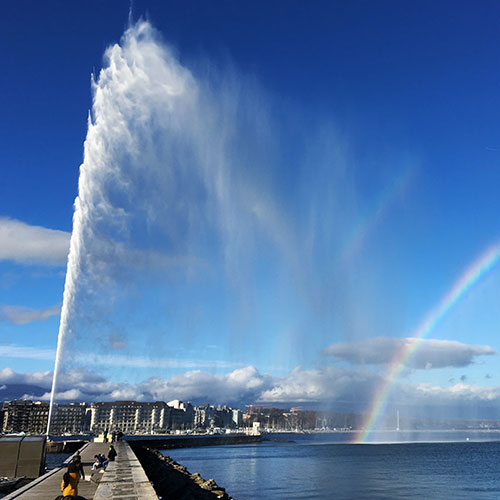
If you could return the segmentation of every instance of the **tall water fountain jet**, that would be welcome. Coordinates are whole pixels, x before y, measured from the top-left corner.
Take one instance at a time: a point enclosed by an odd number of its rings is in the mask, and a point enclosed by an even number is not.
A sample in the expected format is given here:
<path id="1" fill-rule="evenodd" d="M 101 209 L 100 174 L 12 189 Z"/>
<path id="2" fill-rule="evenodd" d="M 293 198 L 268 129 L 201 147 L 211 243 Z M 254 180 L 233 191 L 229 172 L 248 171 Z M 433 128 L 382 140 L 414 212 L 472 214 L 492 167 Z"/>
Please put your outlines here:
<path id="1" fill-rule="evenodd" d="M 270 377 L 251 378 L 257 370 L 282 376 L 303 362 L 310 363 L 332 339 L 332 332 L 339 331 L 366 310 L 359 296 L 361 287 L 332 256 L 342 255 L 342 235 L 351 232 L 356 204 L 345 156 L 329 129 L 319 137 L 299 119 L 287 129 L 273 122 L 268 97 L 255 83 L 227 71 L 222 74 L 205 62 L 190 72 L 164 44 L 149 23 L 141 21 L 130 26 L 119 43 L 107 49 L 103 68 L 92 82 L 93 99 L 78 186 L 50 402 L 49 429 L 55 400 L 92 400 L 93 393 L 79 394 L 79 378 L 103 386 L 114 399 L 134 399 L 136 395 L 96 375 L 117 375 L 123 385 L 132 383 L 133 369 L 141 372 L 133 382 L 142 383 L 144 398 L 175 399 L 155 377 L 161 369 L 171 375 L 204 369 L 215 372 L 235 370 L 229 382 L 238 398 L 240 391 L 235 379 L 248 377 L 248 393 L 258 397 Z M 294 130 L 296 135 L 286 136 L 285 147 L 279 147 L 280 133 Z M 203 396 L 214 402 L 212 385 Z"/>
<path id="2" fill-rule="evenodd" d="M 164 278 L 176 283 L 175 295 L 194 296 L 200 286 L 210 287 L 211 273 L 228 276 L 227 284 L 233 296 L 248 263 L 252 245 L 260 248 L 271 241 L 271 246 L 287 246 L 276 232 L 266 227 L 268 213 L 285 228 L 271 197 L 253 181 L 260 160 L 258 150 L 269 151 L 269 141 L 260 130 L 264 114 L 249 112 L 251 107 L 236 95 L 239 89 L 228 82 L 220 82 L 221 93 L 198 80 L 180 64 L 149 23 L 140 21 L 126 31 L 120 43 L 106 49 L 104 66 L 97 79 L 92 80 L 93 100 L 74 210 L 73 222 L 51 395 L 48 433 L 61 372 L 90 364 L 105 366 L 137 366 L 148 361 L 127 359 L 126 346 L 132 354 L 144 354 L 144 340 L 121 333 L 130 325 L 130 317 L 111 325 L 107 318 L 117 309 L 126 313 L 141 301 L 145 309 L 141 321 L 147 321 L 148 311 L 179 307 L 179 302 Z M 172 295 L 160 305 L 154 303 L 165 290 Z M 159 341 L 155 353 L 165 355 Z M 244 139 L 246 148 L 237 150 Z M 138 284 L 144 285 L 139 297 Z"/>
<path id="3" fill-rule="evenodd" d="M 84 161 L 80 168 L 78 192 L 74 207 L 73 226 L 64 292 L 50 404 L 48 432 L 63 358 L 78 333 L 73 330 L 76 318 L 87 314 L 86 303 L 98 286 L 112 294 L 105 299 L 109 303 L 116 299 L 113 285 L 120 281 L 113 275 L 128 266 L 130 274 L 145 272 L 149 269 L 192 265 L 187 248 L 191 235 L 181 234 L 192 226 L 191 217 L 203 218 L 199 203 L 183 207 L 183 200 L 175 197 L 176 190 L 182 189 L 185 196 L 193 196 L 193 189 L 221 202 L 226 191 L 225 162 L 214 162 L 224 144 L 211 140 L 211 153 L 205 150 L 204 141 L 210 139 L 204 129 L 214 117 L 212 109 L 204 109 L 198 98 L 198 90 L 192 75 L 178 64 L 170 51 L 157 41 L 157 35 L 147 22 L 139 22 L 127 30 L 120 45 L 111 46 L 105 53 L 106 64 L 97 80 L 93 80 L 93 107 L 84 148 Z M 160 198 L 164 203 L 163 210 L 158 210 Z M 210 211 L 216 208 L 208 204 L 203 208 Z M 175 217 L 165 216 L 166 211 L 175 213 Z M 205 120 L 199 120 L 200 112 L 205 113 Z"/>

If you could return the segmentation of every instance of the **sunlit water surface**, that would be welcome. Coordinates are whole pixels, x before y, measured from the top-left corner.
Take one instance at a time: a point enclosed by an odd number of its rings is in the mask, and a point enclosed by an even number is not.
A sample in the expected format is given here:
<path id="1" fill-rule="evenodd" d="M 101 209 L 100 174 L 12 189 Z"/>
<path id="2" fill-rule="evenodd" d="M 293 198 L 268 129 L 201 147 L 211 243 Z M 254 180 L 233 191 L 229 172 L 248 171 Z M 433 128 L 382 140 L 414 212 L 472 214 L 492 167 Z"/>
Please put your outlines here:
<path id="1" fill-rule="evenodd" d="M 177 461 L 186 466 L 191 473 L 198 472 L 206 479 L 212 478 L 232 496 L 239 500 L 327 499 L 493 499 L 500 499 L 500 441 L 500 433 L 445 433 L 441 435 L 432 433 L 432 442 L 402 442 L 394 444 L 359 445 L 342 444 L 349 436 L 339 434 L 293 435 L 276 435 L 271 437 L 282 441 L 265 441 L 259 444 L 182 449 L 163 451 Z"/>

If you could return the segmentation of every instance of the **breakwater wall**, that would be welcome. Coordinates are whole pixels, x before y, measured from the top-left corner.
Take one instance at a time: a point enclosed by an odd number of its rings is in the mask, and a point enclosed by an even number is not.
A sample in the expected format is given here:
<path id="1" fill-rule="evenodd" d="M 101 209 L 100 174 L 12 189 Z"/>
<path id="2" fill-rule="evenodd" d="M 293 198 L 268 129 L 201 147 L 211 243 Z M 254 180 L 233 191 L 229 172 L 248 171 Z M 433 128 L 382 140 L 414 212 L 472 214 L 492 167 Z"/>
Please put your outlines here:
<path id="1" fill-rule="evenodd" d="M 223 500 L 235 500 L 227 494 L 224 488 L 217 485 L 213 479 L 204 480 L 199 473 L 190 473 L 185 466 L 180 465 L 169 457 L 162 454 L 157 450 L 163 450 L 180 448 L 231 445 L 257 443 L 262 441 L 262 435 L 227 435 L 205 436 L 178 436 L 138 437 L 128 438 L 127 441 L 139 460 L 154 488 L 159 497 L 165 500 L 214 500 L 215 498 Z"/>
<path id="2" fill-rule="evenodd" d="M 262 441 L 262 435 L 220 435 L 208 436 L 204 435 L 188 436 L 176 436 L 140 437 L 136 436 L 126 438 L 127 442 L 133 447 L 134 451 L 137 446 L 145 446 L 152 449 L 169 449 L 195 447 L 246 444 L 260 442 Z"/>
<path id="3" fill-rule="evenodd" d="M 154 488 L 158 496 L 165 500 L 236 500 L 228 495 L 224 488 L 217 485 L 213 479 L 206 480 L 201 477 L 199 473 L 195 473 L 191 474 L 186 467 L 179 464 L 167 456 L 162 455 L 158 450 L 131 443 L 130 444 Z"/>

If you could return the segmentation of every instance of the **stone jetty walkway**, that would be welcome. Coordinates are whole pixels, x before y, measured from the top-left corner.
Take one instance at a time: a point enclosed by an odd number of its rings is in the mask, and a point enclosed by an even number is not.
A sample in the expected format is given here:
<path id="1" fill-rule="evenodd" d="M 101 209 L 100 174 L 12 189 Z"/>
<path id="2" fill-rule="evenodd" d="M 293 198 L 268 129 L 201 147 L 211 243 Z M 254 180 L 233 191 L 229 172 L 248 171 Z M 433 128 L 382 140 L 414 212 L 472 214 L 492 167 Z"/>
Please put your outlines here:
<path id="1" fill-rule="evenodd" d="M 129 445 L 126 442 L 116 443 L 115 447 L 118 454 L 115 462 L 110 462 L 101 480 L 94 496 L 94 500 L 103 500 L 110 499 L 123 500 L 159 500 L 139 461 Z"/>
<path id="2" fill-rule="evenodd" d="M 105 472 L 96 476 L 101 479 L 98 485 L 95 481 L 80 480 L 78 488 L 78 494 L 89 500 L 119 499 L 128 500 L 159 500 L 136 456 L 126 442 L 113 443 L 118 454 L 114 462 L 110 462 Z M 3 500 L 17 499 L 22 500 L 53 500 L 60 494 L 60 486 L 66 467 L 62 467 L 51 471 L 18 490 L 6 496 Z M 100 453 L 107 455 L 109 444 L 101 443 L 89 443 L 80 450 L 86 478 L 89 479 L 92 475 L 91 467 L 94 461 L 94 456 Z"/>

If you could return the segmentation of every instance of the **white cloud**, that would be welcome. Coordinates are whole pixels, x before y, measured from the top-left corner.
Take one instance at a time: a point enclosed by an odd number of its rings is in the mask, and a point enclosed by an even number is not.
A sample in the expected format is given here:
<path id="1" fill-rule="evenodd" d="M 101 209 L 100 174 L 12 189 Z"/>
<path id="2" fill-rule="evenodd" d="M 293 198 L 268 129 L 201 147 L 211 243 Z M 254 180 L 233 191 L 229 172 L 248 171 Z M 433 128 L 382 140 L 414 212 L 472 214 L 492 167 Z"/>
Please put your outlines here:
<path id="1" fill-rule="evenodd" d="M 371 374 L 349 371 L 333 367 L 317 370 L 304 370 L 298 366 L 285 377 L 277 378 L 261 373 L 252 365 L 222 374 L 214 374 L 199 370 L 192 370 L 169 378 L 153 377 L 136 384 L 118 383 L 112 382 L 88 369 L 83 368 L 69 372 L 62 372 L 59 379 L 56 400 L 81 400 L 85 401 L 130 399 L 135 400 L 162 400 L 166 401 L 177 399 L 188 401 L 232 404 L 236 405 L 260 401 L 272 402 L 278 404 L 290 401 L 296 402 L 300 401 L 305 402 L 340 401 L 344 408 L 348 402 L 358 405 L 357 400 L 366 401 L 376 379 Z M 52 372 L 45 372 L 18 374 L 9 369 L 0 370 L 0 384 L 33 384 L 47 389 L 46 393 L 41 399 L 49 400 L 52 380 Z"/>
<path id="2" fill-rule="evenodd" d="M 153 395 L 155 399 L 171 400 L 178 399 L 216 402 L 221 403 L 236 403 L 244 401 L 248 402 L 257 400 L 260 396 L 272 383 L 272 377 L 260 374 L 256 368 L 252 366 L 235 370 L 226 374 L 212 374 L 196 370 L 173 376 L 168 380 L 156 377 L 149 379 L 142 384 L 143 392 L 148 392 Z"/>
<path id="3" fill-rule="evenodd" d="M 15 325 L 26 324 L 38 321 L 43 321 L 53 316 L 59 315 L 61 310 L 60 304 L 42 309 L 35 309 L 19 306 L 4 306 L 0 307 L 0 321 L 6 321 Z"/>
<path id="4" fill-rule="evenodd" d="M 84 399 L 86 395 L 77 389 L 71 389 L 61 392 L 57 392 L 55 396 L 56 400 L 61 402 L 68 401 L 78 401 Z M 44 395 L 37 399 L 49 401 L 52 393 L 48 392 L 44 394 Z"/>
<path id="5" fill-rule="evenodd" d="M 32 226 L 20 221 L 4 217 L 0 217 L 0 260 L 11 260 L 19 263 L 28 264 L 38 264 L 56 266 L 65 266 L 67 259 L 69 249 L 70 233 L 58 230 L 54 230 L 39 226 Z"/>
<path id="6" fill-rule="evenodd" d="M 154 377 L 136 384 L 118 383 L 112 382 L 86 368 L 61 373 L 58 382 L 58 389 L 55 400 L 80 400 L 84 401 L 132 399 L 137 400 L 161 400 L 168 401 L 174 399 L 220 403 L 230 403 L 249 402 L 257 400 L 261 393 L 272 384 L 272 378 L 267 375 L 262 375 L 252 365 L 223 374 L 212 374 L 198 370 L 191 371 L 166 379 L 159 377 Z M 8 367 L 0 371 L 0 384 L 31 384 L 48 390 L 40 399 L 48 400 L 50 396 L 50 390 L 52 382 L 52 372 L 17 373 Z"/>
<path id="7" fill-rule="evenodd" d="M 52 383 L 52 371 L 17 373 L 9 367 L 0 370 L 0 384 L 4 385 L 13 384 L 26 384 L 35 385 L 44 388 L 50 388 Z M 1 351 L 0 355 L 2 355 Z"/>
<path id="8" fill-rule="evenodd" d="M 490 346 L 472 345 L 464 344 L 456 341 L 429 339 L 405 338 L 376 337 L 360 341 L 334 343 L 324 349 L 322 353 L 340 360 L 359 365 L 375 365 L 392 363 L 400 354 L 409 350 L 416 349 L 415 353 L 411 356 L 407 364 L 409 368 L 424 369 L 452 367 L 464 367 L 474 363 L 476 356 L 496 355 L 497 351 Z"/>
<path id="9" fill-rule="evenodd" d="M 372 373 L 349 370 L 337 367 L 328 366 L 320 369 L 312 370 L 306 370 L 298 366 L 284 377 L 273 380 L 272 386 L 260 395 L 260 400 L 268 402 L 306 402 L 339 401 L 344 405 L 351 403 L 357 406 L 359 402 L 366 402 L 375 388 L 375 384 L 382 379 Z"/>
<path id="10" fill-rule="evenodd" d="M 383 378 L 373 373 L 345 369 L 331 366 L 308 371 L 298 366 L 283 377 L 274 377 L 262 374 L 252 365 L 223 374 L 213 374 L 199 370 L 194 370 L 168 378 L 153 377 L 136 384 L 112 382 L 86 368 L 60 373 L 59 388 L 56 401 L 101 401 L 126 400 L 148 401 L 157 400 L 168 401 L 178 399 L 200 404 L 207 402 L 213 404 L 226 403 L 235 407 L 258 401 L 271 403 L 277 406 L 287 407 L 289 403 L 305 402 L 325 405 L 340 412 L 346 411 L 367 412 L 376 387 L 383 382 Z M 500 407 L 500 387 L 483 387 L 471 384 L 459 383 L 447 387 L 434 384 L 409 384 L 400 382 L 395 384 L 388 402 L 388 408 L 400 408 L 407 416 L 416 415 L 423 418 L 458 418 L 465 417 L 491 418 Z M 15 384 L 29 384 L 46 389 L 44 396 L 33 399 L 49 400 L 53 372 L 15 373 L 11 368 L 0 369 L 0 387 Z"/>

